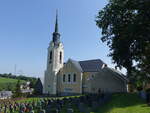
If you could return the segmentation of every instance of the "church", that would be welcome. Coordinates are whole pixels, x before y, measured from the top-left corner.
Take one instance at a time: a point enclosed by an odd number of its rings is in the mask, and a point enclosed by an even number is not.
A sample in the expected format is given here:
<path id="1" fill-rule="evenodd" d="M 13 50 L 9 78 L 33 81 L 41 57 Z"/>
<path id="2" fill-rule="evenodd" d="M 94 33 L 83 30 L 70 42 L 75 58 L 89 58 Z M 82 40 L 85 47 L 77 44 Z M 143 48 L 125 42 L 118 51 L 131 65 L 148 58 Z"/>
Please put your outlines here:
<path id="1" fill-rule="evenodd" d="M 111 93 L 120 92 L 127 92 L 127 82 L 126 78 L 123 74 L 116 70 L 110 67 L 100 59 L 94 59 L 81 61 L 77 61 L 72 59 L 68 59 L 68 61 L 64 63 L 64 47 L 60 39 L 60 34 L 58 31 L 58 23 L 57 14 L 56 17 L 55 30 L 52 37 L 52 41 L 50 41 L 48 49 L 47 62 L 47 68 L 45 72 L 44 78 L 43 91 L 44 94 L 57 95 L 74 95 L 79 94 L 94 93 L 98 93 L 99 91 L 106 92 L 113 92 Z"/>

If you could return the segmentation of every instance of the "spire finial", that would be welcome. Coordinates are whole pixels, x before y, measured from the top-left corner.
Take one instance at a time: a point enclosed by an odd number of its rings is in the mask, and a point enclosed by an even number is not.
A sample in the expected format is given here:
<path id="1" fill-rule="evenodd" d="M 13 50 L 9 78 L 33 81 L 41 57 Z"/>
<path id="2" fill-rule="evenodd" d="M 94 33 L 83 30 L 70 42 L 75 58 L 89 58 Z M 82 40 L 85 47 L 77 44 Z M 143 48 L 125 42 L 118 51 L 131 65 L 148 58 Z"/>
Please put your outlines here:
<path id="1" fill-rule="evenodd" d="M 55 29 L 55 33 L 58 33 L 58 10 L 56 10 L 56 18 Z"/>

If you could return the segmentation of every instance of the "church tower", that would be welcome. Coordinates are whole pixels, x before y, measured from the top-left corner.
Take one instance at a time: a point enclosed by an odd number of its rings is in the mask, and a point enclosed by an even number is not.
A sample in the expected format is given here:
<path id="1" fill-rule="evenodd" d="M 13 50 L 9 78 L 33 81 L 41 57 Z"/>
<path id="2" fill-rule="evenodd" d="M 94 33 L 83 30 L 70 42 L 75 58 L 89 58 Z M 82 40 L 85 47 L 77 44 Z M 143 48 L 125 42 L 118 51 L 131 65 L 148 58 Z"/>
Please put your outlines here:
<path id="1" fill-rule="evenodd" d="M 44 80 L 44 84 L 43 93 L 45 94 L 56 95 L 57 91 L 56 93 L 57 78 L 57 74 L 62 67 L 63 67 L 64 57 L 64 50 L 63 45 L 60 40 L 60 35 L 58 31 L 58 16 L 56 13 L 56 20 L 55 27 L 55 31 L 54 31 L 52 40 L 49 45 L 48 49 L 47 64 L 47 68 L 45 72 Z"/>

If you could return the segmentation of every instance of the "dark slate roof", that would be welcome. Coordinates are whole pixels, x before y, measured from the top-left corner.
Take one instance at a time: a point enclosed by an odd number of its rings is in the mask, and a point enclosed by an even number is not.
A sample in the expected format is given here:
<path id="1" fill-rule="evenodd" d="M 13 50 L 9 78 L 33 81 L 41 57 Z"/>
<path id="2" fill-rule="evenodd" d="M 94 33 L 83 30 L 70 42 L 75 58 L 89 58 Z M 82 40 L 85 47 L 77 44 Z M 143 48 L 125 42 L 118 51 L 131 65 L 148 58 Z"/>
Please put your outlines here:
<path id="1" fill-rule="evenodd" d="M 101 67 L 105 64 L 102 60 L 98 59 L 94 59 L 96 60 L 89 60 L 83 61 L 79 61 L 79 63 L 84 73 L 85 72 L 98 72 L 103 68 Z"/>

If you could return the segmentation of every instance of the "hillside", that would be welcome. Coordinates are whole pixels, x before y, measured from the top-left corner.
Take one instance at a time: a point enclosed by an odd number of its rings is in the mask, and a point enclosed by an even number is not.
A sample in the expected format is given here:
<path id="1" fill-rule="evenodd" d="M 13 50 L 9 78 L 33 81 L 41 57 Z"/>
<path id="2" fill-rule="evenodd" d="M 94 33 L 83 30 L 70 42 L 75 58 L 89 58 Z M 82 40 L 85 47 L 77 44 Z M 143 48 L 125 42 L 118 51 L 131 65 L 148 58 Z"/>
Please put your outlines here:
<path id="1" fill-rule="evenodd" d="M 1 77 L 0 78 L 0 90 L 4 90 L 2 89 L 9 90 L 7 89 L 11 90 L 14 90 L 16 84 L 18 80 L 16 79 L 9 78 Z M 24 80 L 19 81 L 22 83 L 23 83 L 26 81 Z"/>
<path id="2" fill-rule="evenodd" d="M 145 104 L 145 102 L 138 97 L 137 94 L 115 94 L 117 95 L 113 95 L 112 100 L 108 103 L 100 108 L 99 112 L 95 112 L 98 113 L 150 113 L 150 107 L 147 106 L 147 104 Z"/>

